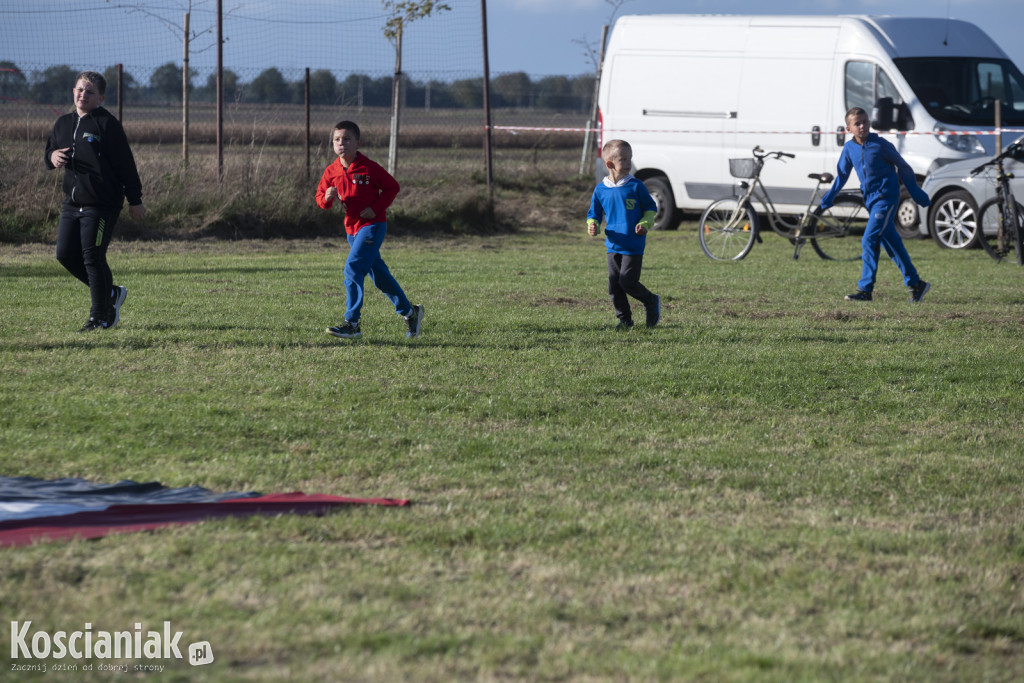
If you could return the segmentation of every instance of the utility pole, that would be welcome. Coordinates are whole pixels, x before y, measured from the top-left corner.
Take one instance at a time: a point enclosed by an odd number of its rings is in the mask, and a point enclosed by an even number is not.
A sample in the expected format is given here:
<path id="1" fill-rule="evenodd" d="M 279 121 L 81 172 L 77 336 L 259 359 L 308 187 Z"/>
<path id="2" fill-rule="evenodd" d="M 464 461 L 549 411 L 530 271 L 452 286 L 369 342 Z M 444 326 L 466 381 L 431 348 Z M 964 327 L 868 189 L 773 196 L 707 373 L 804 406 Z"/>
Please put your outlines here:
<path id="1" fill-rule="evenodd" d="M 217 88 L 216 101 L 216 117 L 217 177 L 219 183 L 222 179 L 223 163 L 223 61 L 223 17 L 222 12 L 223 0 L 217 0 L 217 65 L 216 84 Z"/>
<path id="2" fill-rule="evenodd" d="M 190 13 L 184 13 L 184 22 L 183 58 L 182 79 L 182 156 L 183 166 L 187 167 L 189 153 L 188 142 L 189 120 L 189 67 Z"/>
<path id="3" fill-rule="evenodd" d="M 483 97 L 484 119 L 484 148 L 485 170 L 489 211 L 493 212 L 493 188 L 492 165 L 491 128 L 491 118 L 489 84 L 489 59 L 486 0 L 481 0 L 482 38 L 483 64 Z"/>

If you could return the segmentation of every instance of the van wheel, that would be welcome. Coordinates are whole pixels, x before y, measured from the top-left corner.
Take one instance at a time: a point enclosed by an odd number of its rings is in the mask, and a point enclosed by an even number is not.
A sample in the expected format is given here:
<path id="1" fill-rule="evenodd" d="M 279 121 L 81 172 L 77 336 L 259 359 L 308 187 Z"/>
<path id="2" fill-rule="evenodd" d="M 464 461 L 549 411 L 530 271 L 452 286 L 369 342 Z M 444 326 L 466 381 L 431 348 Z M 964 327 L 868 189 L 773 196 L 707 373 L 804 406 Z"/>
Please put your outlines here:
<path id="1" fill-rule="evenodd" d="M 919 208 L 906 190 L 901 190 L 901 195 L 896 217 L 896 229 L 902 239 L 917 239 L 921 236 L 919 230 L 920 219 L 921 217 Z"/>
<path id="2" fill-rule="evenodd" d="M 676 207 L 673 193 L 665 177 L 655 176 L 642 181 L 656 203 L 657 209 L 652 230 L 666 230 L 676 228 L 679 222 L 678 212 Z"/>

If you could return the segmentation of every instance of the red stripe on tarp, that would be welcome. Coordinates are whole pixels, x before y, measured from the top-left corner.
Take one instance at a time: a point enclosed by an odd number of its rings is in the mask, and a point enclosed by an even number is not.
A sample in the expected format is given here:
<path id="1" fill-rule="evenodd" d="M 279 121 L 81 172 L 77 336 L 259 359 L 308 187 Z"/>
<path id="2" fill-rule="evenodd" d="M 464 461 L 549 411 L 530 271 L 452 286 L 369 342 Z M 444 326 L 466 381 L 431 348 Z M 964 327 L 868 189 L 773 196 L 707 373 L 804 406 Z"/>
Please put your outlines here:
<path id="1" fill-rule="evenodd" d="M 292 492 L 245 498 L 230 499 L 217 502 L 123 505 L 113 505 L 104 510 L 82 512 L 66 515 L 0 522 L 0 547 L 28 545 L 44 540 L 75 538 L 92 539 L 111 534 L 148 530 L 174 525 L 181 525 L 228 517 L 241 517 L 259 514 L 269 516 L 284 514 L 322 515 L 336 508 L 357 505 L 406 506 L 410 501 L 406 499 L 378 498 L 351 498 L 319 494 L 306 495 L 300 492 Z"/>

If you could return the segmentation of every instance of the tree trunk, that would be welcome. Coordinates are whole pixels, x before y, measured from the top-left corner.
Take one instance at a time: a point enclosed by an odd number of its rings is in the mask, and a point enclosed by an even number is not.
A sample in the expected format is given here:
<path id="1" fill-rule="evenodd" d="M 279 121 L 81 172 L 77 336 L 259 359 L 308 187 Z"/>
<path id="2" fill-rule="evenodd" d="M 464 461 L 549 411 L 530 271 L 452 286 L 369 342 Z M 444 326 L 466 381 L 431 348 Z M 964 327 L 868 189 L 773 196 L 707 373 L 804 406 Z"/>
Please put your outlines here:
<path id="1" fill-rule="evenodd" d="M 401 106 L 401 98 L 402 74 L 401 70 L 402 48 L 402 31 L 400 27 L 396 37 L 396 60 L 392 91 L 392 109 L 388 166 L 388 172 L 394 175 L 397 171 L 398 156 L 397 152 Z"/>

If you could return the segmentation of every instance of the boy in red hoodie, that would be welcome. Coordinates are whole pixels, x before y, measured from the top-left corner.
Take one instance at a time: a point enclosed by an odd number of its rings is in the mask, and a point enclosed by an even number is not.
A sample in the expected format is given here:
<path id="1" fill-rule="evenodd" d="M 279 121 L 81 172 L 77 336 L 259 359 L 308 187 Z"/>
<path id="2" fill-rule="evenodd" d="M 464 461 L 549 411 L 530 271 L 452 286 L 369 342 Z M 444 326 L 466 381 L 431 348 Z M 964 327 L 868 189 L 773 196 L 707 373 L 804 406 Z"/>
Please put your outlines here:
<path id="1" fill-rule="evenodd" d="M 334 127 L 332 135 L 333 148 L 339 158 L 325 169 L 316 192 L 316 203 L 320 208 L 330 209 L 337 198 L 345 205 L 344 227 L 351 250 L 344 266 L 347 307 L 344 324 L 326 329 L 329 334 L 346 339 L 362 337 L 359 323 L 364 297 L 364 278 L 369 275 L 374 285 L 386 295 L 406 322 L 408 338 L 418 337 L 425 311 L 423 305 L 412 305 L 380 256 L 380 249 L 387 233 L 386 212 L 400 190 L 399 184 L 385 169 L 358 151 L 360 143 L 360 129 L 353 121 L 341 121 Z"/>

